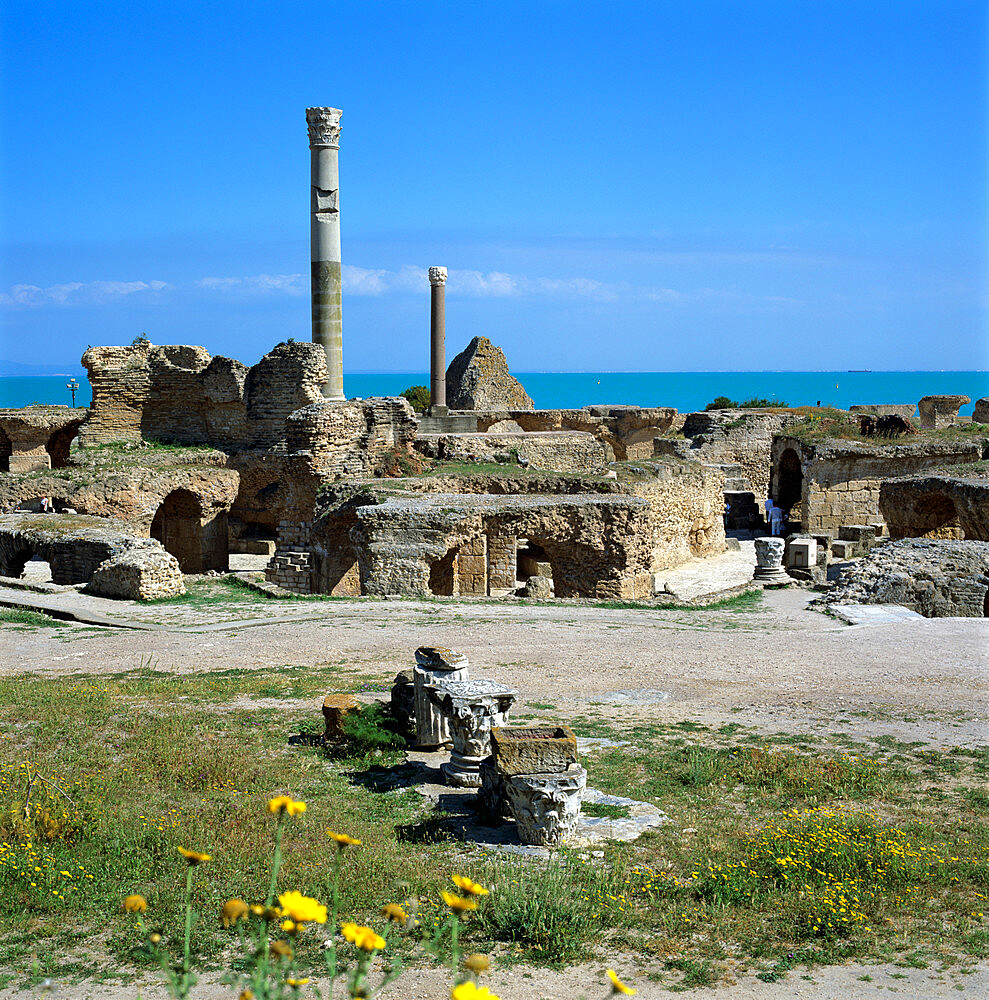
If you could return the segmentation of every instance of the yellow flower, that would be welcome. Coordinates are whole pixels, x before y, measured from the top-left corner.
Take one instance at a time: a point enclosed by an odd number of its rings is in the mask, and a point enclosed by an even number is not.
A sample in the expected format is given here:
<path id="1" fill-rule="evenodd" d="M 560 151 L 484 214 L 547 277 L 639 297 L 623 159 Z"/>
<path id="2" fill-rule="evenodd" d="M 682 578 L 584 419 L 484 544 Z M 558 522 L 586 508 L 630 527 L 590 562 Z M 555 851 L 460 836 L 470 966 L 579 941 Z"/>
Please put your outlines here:
<path id="1" fill-rule="evenodd" d="M 244 901 L 235 898 L 227 901 L 222 908 L 221 913 L 221 922 L 224 928 L 229 928 L 246 917 L 249 911 L 249 907 Z"/>
<path id="2" fill-rule="evenodd" d="M 477 909 L 478 904 L 475 899 L 465 899 L 443 890 L 441 894 L 444 901 L 451 910 L 455 913 L 470 911 Z"/>
<path id="3" fill-rule="evenodd" d="M 285 919 L 280 926 L 283 931 L 293 937 L 305 929 L 304 925 L 293 921 L 289 919 Z"/>
<path id="4" fill-rule="evenodd" d="M 211 860 L 211 855 L 190 850 L 180 846 L 176 849 L 186 860 L 189 866 L 195 866 L 203 862 Z"/>
<path id="5" fill-rule="evenodd" d="M 500 1000 L 497 996 L 493 994 L 485 987 L 479 987 L 471 981 L 467 981 L 452 988 L 451 995 L 452 1000 Z"/>
<path id="6" fill-rule="evenodd" d="M 275 940 L 270 943 L 269 948 L 271 953 L 279 957 L 290 959 L 294 956 L 291 946 L 287 941 L 279 940 Z"/>
<path id="7" fill-rule="evenodd" d="M 612 985 L 612 994 L 636 995 L 637 991 L 623 983 L 612 969 L 606 969 L 607 975 Z"/>
<path id="8" fill-rule="evenodd" d="M 238 1000 L 255 1000 L 255 995 L 252 990 L 248 989 L 244 989 L 239 995 Z"/>
<path id="9" fill-rule="evenodd" d="M 147 909 L 147 902 L 145 898 L 138 894 L 133 894 L 126 897 L 123 903 L 124 911 L 130 913 L 144 913 Z"/>
<path id="10" fill-rule="evenodd" d="M 455 874 L 451 876 L 453 882 L 460 890 L 471 895 L 480 896 L 487 895 L 490 891 L 479 884 L 474 882 L 468 877 Z"/>
<path id="11" fill-rule="evenodd" d="M 389 920 L 397 923 L 406 924 L 409 919 L 408 914 L 400 905 L 392 903 L 387 903 L 381 910 L 382 915 Z"/>
<path id="12" fill-rule="evenodd" d="M 352 922 L 346 922 L 341 925 L 341 933 L 344 938 L 359 948 L 368 951 L 383 949 L 386 945 L 386 940 L 369 927 L 358 925 Z"/>
<path id="13" fill-rule="evenodd" d="M 306 811 L 306 803 L 299 801 L 295 801 L 288 796 L 282 795 L 273 798 L 268 801 L 267 807 L 269 812 L 273 814 L 280 814 L 284 812 L 293 817 Z"/>
<path id="14" fill-rule="evenodd" d="M 349 835 L 336 833 L 334 831 L 327 829 L 327 835 L 341 847 L 352 846 L 357 846 L 361 845 L 362 841 L 351 837 Z"/>
<path id="15" fill-rule="evenodd" d="M 490 960 L 486 955 L 475 953 L 467 956 L 464 960 L 464 966 L 470 971 L 477 975 L 479 975 L 490 968 Z"/>
<path id="16" fill-rule="evenodd" d="M 300 979 L 290 978 L 285 979 L 286 984 L 293 987 L 299 987 L 304 986 L 310 982 L 309 977 Z"/>
<path id="17" fill-rule="evenodd" d="M 279 901 L 283 915 L 299 923 L 306 923 L 313 922 L 321 924 L 325 924 L 327 920 L 327 909 L 314 898 L 304 896 L 297 891 L 285 892 L 279 896 Z"/>
<path id="18" fill-rule="evenodd" d="M 157 945 L 161 943 L 162 939 L 161 934 L 155 932 L 149 935 L 149 940 L 153 945 Z"/>

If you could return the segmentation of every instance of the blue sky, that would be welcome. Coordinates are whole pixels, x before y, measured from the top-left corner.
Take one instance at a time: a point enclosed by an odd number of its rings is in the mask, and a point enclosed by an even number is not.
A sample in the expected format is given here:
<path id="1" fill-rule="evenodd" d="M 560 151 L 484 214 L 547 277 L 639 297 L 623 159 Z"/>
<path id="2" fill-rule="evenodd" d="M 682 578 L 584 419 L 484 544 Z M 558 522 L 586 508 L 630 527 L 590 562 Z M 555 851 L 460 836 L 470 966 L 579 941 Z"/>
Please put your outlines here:
<path id="1" fill-rule="evenodd" d="M 344 109 L 340 158 L 346 370 L 426 370 L 428 362 L 428 265 L 446 264 L 448 357 L 479 333 L 502 345 L 516 370 L 924 369 L 989 367 L 987 323 L 987 3 L 956 0 L 551 2 L 181 2 L 4 1 L 0 122 L 0 360 L 66 367 L 91 343 L 126 343 L 143 331 L 156 343 L 196 343 L 251 363 L 281 339 L 309 339 L 307 104 Z"/>

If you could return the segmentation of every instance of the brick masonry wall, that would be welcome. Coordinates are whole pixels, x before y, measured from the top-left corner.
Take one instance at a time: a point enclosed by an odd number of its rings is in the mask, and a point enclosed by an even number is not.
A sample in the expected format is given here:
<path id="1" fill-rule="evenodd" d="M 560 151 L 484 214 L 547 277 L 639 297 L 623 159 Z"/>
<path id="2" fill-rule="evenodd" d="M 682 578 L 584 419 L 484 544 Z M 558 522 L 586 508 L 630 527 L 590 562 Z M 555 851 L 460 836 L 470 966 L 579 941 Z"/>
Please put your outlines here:
<path id="1" fill-rule="evenodd" d="M 801 530 L 806 533 L 825 533 L 835 535 L 841 525 L 885 523 L 880 508 L 880 494 L 883 481 L 935 468 L 980 460 L 982 453 L 982 441 L 935 441 L 919 444 L 862 445 L 838 441 L 809 445 L 781 434 L 773 442 L 773 482 L 779 477 L 780 460 L 785 451 L 792 450 L 799 456 L 802 475 L 800 513 Z"/>
<path id="2" fill-rule="evenodd" d="M 653 573 L 679 565 L 693 558 L 715 555 L 725 551 L 724 508 L 724 475 L 718 468 L 689 464 L 682 466 L 670 466 L 668 477 L 637 483 L 633 487 L 633 493 L 649 501 L 652 545 L 650 569 Z"/>
<path id="3" fill-rule="evenodd" d="M 112 442 L 150 440 L 187 444 L 211 444 L 225 449 L 285 447 L 285 419 L 290 412 L 322 399 L 321 388 L 326 376 L 325 355 L 319 346 L 307 343 L 280 344 L 251 369 L 234 360 L 221 357 L 212 358 L 203 347 L 179 345 L 157 346 L 145 343 L 128 347 L 90 347 L 81 358 L 93 388 L 93 402 L 88 419 L 80 430 L 81 446 Z"/>

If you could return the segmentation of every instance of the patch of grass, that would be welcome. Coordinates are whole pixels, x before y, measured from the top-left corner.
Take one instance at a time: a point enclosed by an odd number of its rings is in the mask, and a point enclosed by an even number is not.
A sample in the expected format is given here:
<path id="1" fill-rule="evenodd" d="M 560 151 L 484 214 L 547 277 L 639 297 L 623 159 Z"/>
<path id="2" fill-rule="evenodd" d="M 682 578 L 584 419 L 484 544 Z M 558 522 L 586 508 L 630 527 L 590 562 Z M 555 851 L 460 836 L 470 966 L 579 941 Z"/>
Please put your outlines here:
<path id="1" fill-rule="evenodd" d="M 26 609 L 0 607 L 0 625 L 18 626 L 24 628 L 58 628 L 66 626 L 70 623 L 45 614 Z"/>

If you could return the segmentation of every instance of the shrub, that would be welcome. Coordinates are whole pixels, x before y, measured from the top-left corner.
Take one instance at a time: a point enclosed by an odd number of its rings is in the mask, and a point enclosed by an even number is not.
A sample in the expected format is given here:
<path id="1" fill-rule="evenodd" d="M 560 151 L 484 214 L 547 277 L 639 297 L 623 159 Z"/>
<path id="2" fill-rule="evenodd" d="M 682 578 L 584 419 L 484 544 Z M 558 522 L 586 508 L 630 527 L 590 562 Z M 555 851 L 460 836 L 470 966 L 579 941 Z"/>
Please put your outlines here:
<path id="1" fill-rule="evenodd" d="M 720 409 L 735 409 L 739 408 L 739 403 L 725 396 L 718 396 L 711 402 L 706 405 L 705 410 L 708 411 Z"/>
<path id="2" fill-rule="evenodd" d="M 754 397 L 740 403 L 740 408 L 752 409 L 769 408 L 784 408 L 788 406 L 787 402 L 775 399 L 770 399 Z"/>
<path id="3" fill-rule="evenodd" d="M 403 391 L 400 395 L 409 401 L 415 411 L 421 413 L 426 411 L 430 405 L 430 391 L 428 386 L 420 385 L 414 385 Z"/>

